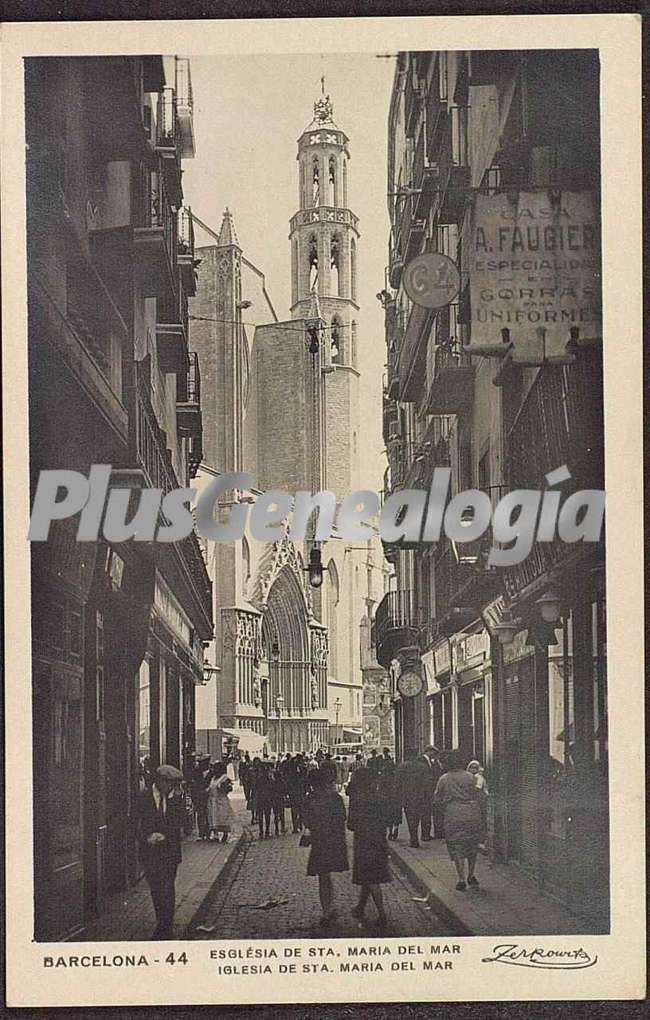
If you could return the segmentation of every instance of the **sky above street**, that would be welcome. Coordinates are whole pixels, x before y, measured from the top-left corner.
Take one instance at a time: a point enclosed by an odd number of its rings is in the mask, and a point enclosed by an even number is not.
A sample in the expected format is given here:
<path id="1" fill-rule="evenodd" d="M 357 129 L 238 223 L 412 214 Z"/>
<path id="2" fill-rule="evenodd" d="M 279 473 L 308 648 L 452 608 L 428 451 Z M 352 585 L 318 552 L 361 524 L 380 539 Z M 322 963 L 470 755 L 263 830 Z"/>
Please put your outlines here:
<path id="1" fill-rule="evenodd" d="M 321 74 L 334 106 L 334 121 L 350 138 L 351 160 L 348 183 L 348 206 L 360 217 L 359 270 L 359 366 L 361 370 L 361 485 L 378 491 L 382 487 L 381 380 L 385 362 L 383 312 L 375 295 L 384 287 L 389 225 L 386 203 L 386 145 L 388 109 L 395 59 L 376 58 L 375 54 L 316 54 L 286 55 L 191 57 L 196 157 L 184 162 L 184 200 L 203 221 L 218 231 L 225 206 L 231 208 L 242 252 L 266 274 L 268 290 L 279 318 L 289 318 L 291 271 L 288 235 L 290 218 L 298 209 L 297 139 L 313 118 L 313 104 L 321 92 Z M 212 241 L 197 228 L 197 245 Z"/>

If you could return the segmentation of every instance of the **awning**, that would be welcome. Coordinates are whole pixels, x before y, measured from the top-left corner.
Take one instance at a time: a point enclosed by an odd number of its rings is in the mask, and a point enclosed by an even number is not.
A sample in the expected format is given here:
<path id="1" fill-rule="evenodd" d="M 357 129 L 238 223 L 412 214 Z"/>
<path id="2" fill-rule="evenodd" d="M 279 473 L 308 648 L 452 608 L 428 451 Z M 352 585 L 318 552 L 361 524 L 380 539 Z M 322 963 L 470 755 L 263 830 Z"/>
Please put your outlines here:
<path id="1" fill-rule="evenodd" d="M 252 754 L 261 753 L 264 747 L 268 742 L 268 737 L 247 729 L 234 729 L 223 727 L 221 732 L 225 735 L 238 738 L 238 749 L 242 751 L 247 751 Z"/>
<path id="2" fill-rule="evenodd" d="M 342 738 L 341 742 L 352 742 L 361 741 L 362 737 L 362 728 L 348 728 L 342 727 Z"/>

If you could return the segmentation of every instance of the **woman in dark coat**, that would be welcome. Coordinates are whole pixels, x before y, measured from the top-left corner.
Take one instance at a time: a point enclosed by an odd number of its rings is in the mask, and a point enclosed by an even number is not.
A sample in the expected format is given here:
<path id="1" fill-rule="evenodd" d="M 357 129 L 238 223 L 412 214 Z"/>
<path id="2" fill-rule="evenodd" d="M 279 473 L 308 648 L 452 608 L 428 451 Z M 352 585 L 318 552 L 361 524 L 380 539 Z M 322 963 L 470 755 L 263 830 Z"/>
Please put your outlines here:
<path id="1" fill-rule="evenodd" d="M 448 771 L 440 777 L 434 795 L 435 802 L 442 810 L 445 837 L 449 854 L 456 867 L 458 878 L 456 889 L 460 891 L 466 890 L 465 873 L 465 859 L 468 865 L 467 884 L 474 886 L 480 885 L 474 874 L 478 849 L 482 834 L 482 824 L 479 800 L 481 795 L 476 786 L 474 777 L 465 770 L 465 759 L 455 750 L 448 755 L 447 762 Z"/>
<path id="2" fill-rule="evenodd" d="M 345 832 L 346 813 L 343 800 L 335 788 L 336 773 L 325 761 L 321 767 L 313 771 L 310 777 L 313 792 L 305 800 L 303 815 L 304 826 L 310 830 L 311 848 L 307 868 L 307 875 L 319 877 L 319 896 L 322 910 L 321 925 L 328 926 L 334 918 L 334 894 L 331 872 L 343 872 L 349 870 Z"/>
<path id="3" fill-rule="evenodd" d="M 352 883 L 361 887 L 358 904 L 351 912 L 356 919 L 362 920 L 368 898 L 372 897 L 378 912 L 379 923 L 384 928 L 386 921 L 381 885 L 392 881 L 388 860 L 388 850 L 386 830 L 391 820 L 390 807 L 380 788 L 381 779 L 368 768 L 356 770 L 350 789 L 350 803 L 347 827 L 354 832 Z"/>

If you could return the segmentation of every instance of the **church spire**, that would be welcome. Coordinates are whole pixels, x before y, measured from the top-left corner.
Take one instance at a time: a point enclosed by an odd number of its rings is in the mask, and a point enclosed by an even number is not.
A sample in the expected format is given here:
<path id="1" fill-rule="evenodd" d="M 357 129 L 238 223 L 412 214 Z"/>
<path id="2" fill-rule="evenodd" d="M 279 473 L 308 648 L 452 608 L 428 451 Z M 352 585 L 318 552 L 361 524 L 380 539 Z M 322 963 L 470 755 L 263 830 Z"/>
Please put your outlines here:
<path id="1" fill-rule="evenodd" d="M 218 240 L 218 246 L 222 247 L 229 246 L 234 246 L 239 247 L 239 244 L 232 215 L 228 207 L 226 207 L 224 212 Z"/>

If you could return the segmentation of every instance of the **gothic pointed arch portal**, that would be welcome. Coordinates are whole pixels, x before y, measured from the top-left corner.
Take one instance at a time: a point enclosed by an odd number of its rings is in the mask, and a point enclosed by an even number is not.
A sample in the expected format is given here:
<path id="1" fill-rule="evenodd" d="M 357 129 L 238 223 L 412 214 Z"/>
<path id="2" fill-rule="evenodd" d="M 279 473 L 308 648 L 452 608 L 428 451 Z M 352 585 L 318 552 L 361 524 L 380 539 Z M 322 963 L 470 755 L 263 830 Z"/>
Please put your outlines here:
<path id="1" fill-rule="evenodd" d="M 270 547 L 264 565 L 266 569 L 258 581 L 256 605 L 261 612 L 261 658 L 268 672 L 268 680 L 265 684 L 263 709 L 268 723 L 269 744 L 274 753 L 314 750 L 327 742 L 327 630 L 313 615 L 310 591 L 306 585 L 302 559 L 294 544 L 285 540 Z"/>

